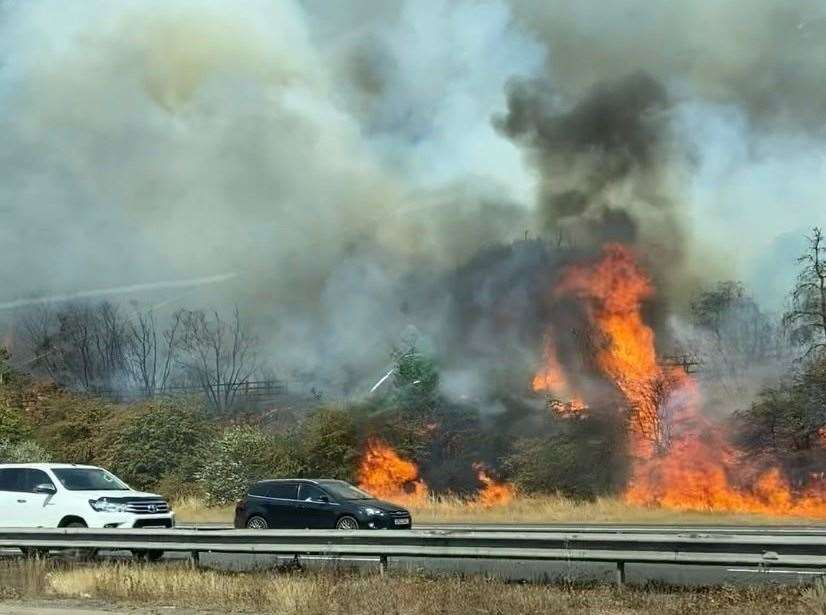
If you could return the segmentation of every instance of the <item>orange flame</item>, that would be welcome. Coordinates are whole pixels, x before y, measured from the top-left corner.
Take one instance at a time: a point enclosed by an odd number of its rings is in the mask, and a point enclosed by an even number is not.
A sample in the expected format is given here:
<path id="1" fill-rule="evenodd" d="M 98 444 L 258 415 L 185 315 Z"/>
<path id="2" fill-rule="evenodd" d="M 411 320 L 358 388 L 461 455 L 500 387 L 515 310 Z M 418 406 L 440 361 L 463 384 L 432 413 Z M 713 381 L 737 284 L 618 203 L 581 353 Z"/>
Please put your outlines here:
<path id="1" fill-rule="evenodd" d="M 549 399 L 550 408 L 559 415 L 567 416 L 576 415 L 587 409 L 585 402 L 577 396 L 571 394 L 571 388 L 562 366 L 558 358 L 555 344 L 552 337 L 549 333 L 545 338 L 544 359 L 543 367 L 535 375 L 532 381 L 532 387 L 535 392 L 547 392 Z M 559 398 L 569 399 L 569 401 L 563 401 Z"/>
<path id="2" fill-rule="evenodd" d="M 653 331 L 642 319 L 642 304 L 653 295 L 653 285 L 629 249 L 621 245 L 609 244 L 603 248 L 602 258 L 596 264 L 571 266 L 565 272 L 557 288 L 557 294 L 574 296 L 582 301 L 591 324 L 604 336 L 605 342 L 596 349 L 595 365 L 607 377 L 613 381 L 628 403 L 630 443 L 633 459 L 632 477 L 625 494 L 628 503 L 660 506 L 682 510 L 704 510 L 826 517 L 826 488 L 820 480 L 816 486 L 794 491 L 779 469 L 771 469 L 751 481 L 734 481 L 737 475 L 736 458 L 720 429 L 710 424 L 699 412 L 700 396 L 695 381 L 680 367 L 663 369 L 657 361 Z"/>
<path id="3" fill-rule="evenodd" d="M 571 295 L 583 301 L 589 319 L 606 338 L 606 343 L 599 346 L 596 352 L 595 360 L 600 370 L 613 381 L 628 401 L 633 413 L 630 424 L 633 437 L 632 448 L 635 455 L 648 458 L 653 452 L 659 430 L 659 419 L 651 393 L 652 385 L 664 376 L 658 364 L 654 344 L 654 332 L 642 320 L 641 311 L 642 303 L 653 295 L 653 287 L 647 275 L 637 264 L 631 250 L 617 244 L 609 244 L 604 248 L 602 259 L 594 265 L 576 265 L 568 268 L 556 289 L 557 295 Z"/>
<path id="4" fill-rule="evenodd" d="M 510 483 L 497 481 L 490 476 L 483 465 L 479 463 L 475 463 L 473 467 L 477 471 L 477 476 L 483 487 L 476 496 L 475 503 L 485 507 L 490 507 L 504 505 L 510 502 L 513 498 L 515 494 L 515 487 Z"/>
<path id="5" fill-rule="evenodd" d="M 558 393 L 566 390 L 568 386 L 566 377 L 557 356 L 556 347 L 551 336 L 547 335 L 545 340 L 544 357 L 544 365 L 535 375 L 532 382 L 532 389 L 537 392 L 543 391 Z"/>
<path id="6" fill-rule="evenodd" d="M 410 505 L 423 503 L 428 497 L 429 491 L 425 482 L 419 479 L 419 470 L 417 465 L 411 461 L 403 458 L 391 447 L 386 443 L 377 439 L 371 439 L 368 443 L 360 464 L 358 475 L 359 487 L 378 498 L 386 499 Z"/>

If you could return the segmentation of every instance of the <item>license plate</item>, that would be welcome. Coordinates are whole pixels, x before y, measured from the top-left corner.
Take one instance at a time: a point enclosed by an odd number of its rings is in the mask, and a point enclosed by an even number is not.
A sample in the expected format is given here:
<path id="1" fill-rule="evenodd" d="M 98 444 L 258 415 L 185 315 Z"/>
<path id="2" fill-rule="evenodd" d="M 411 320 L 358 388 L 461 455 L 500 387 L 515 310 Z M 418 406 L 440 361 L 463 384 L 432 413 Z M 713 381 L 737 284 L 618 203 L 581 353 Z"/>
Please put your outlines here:
<path id="1" fill-rule="evenodd" d="M 394 521 L 395 525 L 409 525 L 410 523 L 410 519 L 395 519 Z"/>

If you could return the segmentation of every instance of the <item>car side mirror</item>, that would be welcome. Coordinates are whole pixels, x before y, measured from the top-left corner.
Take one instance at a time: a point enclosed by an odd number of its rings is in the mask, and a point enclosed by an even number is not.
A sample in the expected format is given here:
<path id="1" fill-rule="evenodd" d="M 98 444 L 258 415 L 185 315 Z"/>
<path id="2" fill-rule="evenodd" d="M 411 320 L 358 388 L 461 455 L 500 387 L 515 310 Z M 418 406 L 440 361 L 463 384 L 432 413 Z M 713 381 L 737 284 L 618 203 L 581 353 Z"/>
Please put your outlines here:
<path id="1" fill-rule="evenodd" d="M 320 495 L 319 501 L 323 503 L 330 503 L 330 500 L 328 496 L 324 495 L 322 495 L 321 497 Z"/>
<path id="2" fill-rule="evenodd" d="M 34 489 L 34 493 L 43 494 L 56 494 L 56 487 L 52 484 L 45 483 L 37 485 Z"/>

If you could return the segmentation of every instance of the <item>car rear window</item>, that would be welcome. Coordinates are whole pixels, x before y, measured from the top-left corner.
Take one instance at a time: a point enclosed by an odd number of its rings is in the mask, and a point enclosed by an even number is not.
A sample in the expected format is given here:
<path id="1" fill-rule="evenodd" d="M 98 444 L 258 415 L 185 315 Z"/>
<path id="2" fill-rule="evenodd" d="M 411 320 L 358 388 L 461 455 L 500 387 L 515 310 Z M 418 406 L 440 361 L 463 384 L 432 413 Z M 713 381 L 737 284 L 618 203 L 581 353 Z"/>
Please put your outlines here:
<path id="1" fill-rule="evenodd" d="M 0 491 L 21 491 L 23 484 L 25 481 L 25 468 L 8 468 L 6 469 L 0 469 Z"/>
<path id="2" fill-rule="evenodd" d="M 269 484 L 267 483 L 259 483 L 252 486 L 249 490 L 248 495 L 261 497 L 263 496 L 267 496 Z"/>
<path id="3" fill-rule="evenodd" d="M 268 492 L 268 497 L 283 499 L 297 499 L 298 484 L 282 483 L 274 483 L 269 485 Z"/>

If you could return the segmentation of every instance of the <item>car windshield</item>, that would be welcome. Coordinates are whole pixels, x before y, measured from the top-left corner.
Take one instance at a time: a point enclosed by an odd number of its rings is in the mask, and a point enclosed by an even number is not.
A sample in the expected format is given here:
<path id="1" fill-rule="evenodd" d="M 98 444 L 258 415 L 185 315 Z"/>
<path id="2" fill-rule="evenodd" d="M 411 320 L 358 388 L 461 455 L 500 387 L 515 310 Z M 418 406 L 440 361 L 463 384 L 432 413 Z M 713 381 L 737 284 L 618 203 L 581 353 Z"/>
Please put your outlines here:
<path id="1" fill-rule="evenodd" d="M 372 495 L 343 481 L 326 481 L 319 483 L 324 489 L 337 498 L 351 500 L 373 499 Z"/>
<path id="2" fill-rule="evenodd" d="M 52 470 L 62 484 L 67 490 L 78 491 L 96 491 L 129 490 L 128 486 L 113 475 L 100 468 L 64 468 Z"/>

